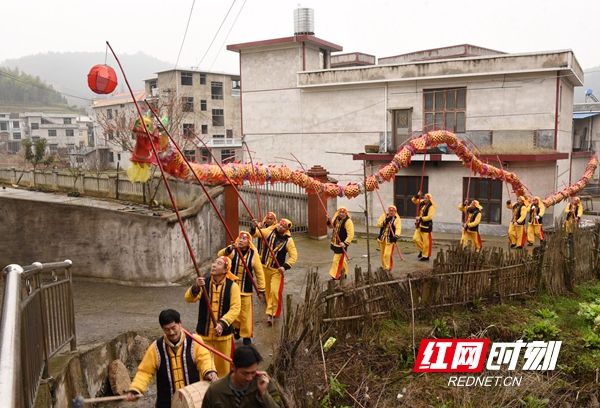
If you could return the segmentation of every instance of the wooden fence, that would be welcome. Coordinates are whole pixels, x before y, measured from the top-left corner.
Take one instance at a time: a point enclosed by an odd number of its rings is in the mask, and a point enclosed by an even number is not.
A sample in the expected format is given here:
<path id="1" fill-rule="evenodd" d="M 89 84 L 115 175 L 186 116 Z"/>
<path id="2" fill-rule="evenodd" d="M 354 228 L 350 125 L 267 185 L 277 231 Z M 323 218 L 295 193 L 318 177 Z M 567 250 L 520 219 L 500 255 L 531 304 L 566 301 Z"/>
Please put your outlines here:
<path id="1" fill-rule="evenodd" d="M 275 374 L 283 377 L 298 350 L 313 350 L 321 346 L 324 340 L 331 336 L 342 338 L 347 335 L 359 335 L 366 329 L 372 327 L 381 316 L 401 315 L 408 317 L 424 313 L 442 313 L 446 310 L 476 302 L 501 301 L 508 298 L 520 296 L 534 296 L 543 289 L 553 295 L 563 294 L 574 290 L 579 283 L 599 277 L 600 223 L 591 228 L 579 229 L 568 235 L 561 226 L 557 225 L 553 234 L 530 254 L 524 250 L 506 250 L 502 248 L 483 248 L 480 253 L 464 250 L 458 245 L 439 252 L 432 270 L 427 273 L 395 279 L 382 268 L 367 274 L 357 267 L 355 271 L 354 283 L 338 285 L 333 281 L 327 282 L 327 290 L 319 280 L 317 272 L 313 270 L 308 273 L 303 303 L 293 309 L 291 296 L 287 300 L 287 308 L 280 344 L 274 356 Z"/>

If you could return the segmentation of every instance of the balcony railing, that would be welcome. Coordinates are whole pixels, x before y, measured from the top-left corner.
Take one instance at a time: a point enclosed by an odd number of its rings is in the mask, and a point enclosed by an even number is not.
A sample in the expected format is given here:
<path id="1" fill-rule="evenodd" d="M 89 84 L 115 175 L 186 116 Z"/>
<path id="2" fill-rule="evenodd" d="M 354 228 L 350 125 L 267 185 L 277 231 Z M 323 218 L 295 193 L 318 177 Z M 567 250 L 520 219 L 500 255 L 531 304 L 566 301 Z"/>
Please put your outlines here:
<path id="1" fill-rule="evenodd" d="M 240 138 L 215 138 L 211 139 L 205 140 L 206 143 L 209 148 L 218 147 L 241 147 L 242 143 Z"/>

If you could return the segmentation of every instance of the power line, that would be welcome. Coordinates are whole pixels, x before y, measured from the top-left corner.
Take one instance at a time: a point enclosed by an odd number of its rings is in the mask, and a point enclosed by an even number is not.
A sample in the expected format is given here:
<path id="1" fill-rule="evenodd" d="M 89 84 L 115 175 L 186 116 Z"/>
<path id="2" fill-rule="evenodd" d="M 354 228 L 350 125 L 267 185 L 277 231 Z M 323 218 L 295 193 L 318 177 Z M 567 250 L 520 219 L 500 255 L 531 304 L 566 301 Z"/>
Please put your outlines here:
<path id="1" fill-rule="evenodd" d="M 218 49 L 217 55 L 216 55 L 214 60 L 209 69 L 209 71 L 211 70 L 219 55 L 221 50 L 224 48 L 224 45 L 236 22 L 243 9 L 246 2 L 246 0 L 244 0 L 244 2 L 241 7 L 236 16 L 233 23 L 226 36 L 221 45 Z"/>
<path id="2" fill-rule="evenodd" d="M 182 50 L 184 45 L 188 30 L 193 11 L 194 6 L 195 4 L 195 0 L 194 0 L 189 14 L 187 23 L 186 27 L 180 48 L 177 59 L 175 64 L 175 68 L 173 69 L 176 69 L 179 61 Z"/>
<path id="3" fill-rule="evenodd" d="M 201 60 L 196 67 L 197 71 L 199 67 L 202 63 L 207 54 L 212 46 L 213 43 L 221 29 L 231 10 L 235 4 L 237 0 L 234 0 L 227 13 L 220 25 L 219 28 L 215 34 L 210 44 Z"/>

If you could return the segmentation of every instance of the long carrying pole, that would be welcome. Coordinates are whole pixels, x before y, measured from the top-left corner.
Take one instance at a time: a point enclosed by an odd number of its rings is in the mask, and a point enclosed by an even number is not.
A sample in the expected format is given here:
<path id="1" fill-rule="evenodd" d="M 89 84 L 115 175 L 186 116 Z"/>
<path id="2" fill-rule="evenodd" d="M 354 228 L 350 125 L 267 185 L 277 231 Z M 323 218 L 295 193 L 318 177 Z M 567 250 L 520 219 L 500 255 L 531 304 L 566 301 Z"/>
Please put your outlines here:
<path id="1" fill-rule="evenodd" d="M 262 221 L 263 218 L 261 205 L 259 192 L 258 189 L 258 183 L 254 183 L 259 213 L 259 217 Z M 242 143 L 246 148 L 250 162 L 251 166 L 252 165 L 253 169 L 255 169 L 251 153 L 248 145 L 244 140 Z"/>
<path id="2" fill-rule="evenodd" d="M 384 213 L 388 213 L 387 212 L 384 205 L 382 200 L 378 191 L 378 189 L 375 189 Z M 400 260 L 403 260 L 403 257 L 397 242 L 394 242 L 394 245 L 397 250 L 398 254 L 399 254 Z M 388 228 L 391 228 L 391 220 L 388 224 Z"/>
<path id="3" fill-rule="evenodd" d="M 419 192 L 423 193 L 422 192 L 424 180 L 424 176 L 426 160 L 426 157 L 427 151 L 425 147 L 424 152 L 422 170 L 420 184 Z M 418 199 L 416 213 L 417 218 L 419 218 L 420 218 L 420 210 L 421 198 L 419 195 Z M 419 221 L 415 221 L 415 228 L 419 228 L 420 220 Z"/>
<path id="4" fill-rule="evenodd" d="M 246 203 L 241 196 L 236 186 L 234 181 L 229 177 L 219 162 L 203 140 L 195 133 L 192 130 L 191 132 L 206 148 L 213 159 L 215 163 L 220 169 L 227 180 L 238 196 L 238 197 L 250 216 L 255 222 L 256 220 Z M 278 261 L 273 250 L 268 243 L 262 232 L 260 228 L 257 228 L 265 245 L 273 259 L 278 268 L 282 267 L 281 266 Z"/>
<path id="5" fill-rule="evenodd" d="M 321 198 L 319 193 L 315 193 L 328 219 L 331 219 L 327 211 L 327 209 L 323 202 L 322 198 Z M 304 172 L 304 173 L 308 173 L 302 164 L 294 154 L 291 154 L 298 163 Z M 342 242 L 335 228 L 332 228 L 333 231 L 336 236 L 337 239 L 340 243 L 341 245 Z M 349 261 L 349 258 L 347 253 L 344 247 L 340 246 L 342 250 L 347 261 Z M 333 223 L 332 226 L 333 227 Z"/>
<path id="6" fill-rule="evenodd" d="M 206 144 L 195 132 L 191 131 L 191 132 L 205 147 L 235 192 L 249 214 L 254 221 L 258 224 L 251 211 L 239 192 L 234 181 L 230 178 L 214 155 L 212 151 Z M 280 264 L 273 250 L 269 244 L 261 229 L 257 228 L 264 245 L 271 256 L 277 267 L 278 272 L 282 275 L 282 279 L 280 281 L 279 293 L 283 292 L 285 274 L 279 269 L 284 269 Z M 274 314 L 275 318 L 279 316 L 281 312 L 282 304 L 281 296 L 279 296 L 277 308 Z"/>
<path id="7" fill-rule="evenodd" d="M 155 118 L 161 125 L 163 129 L 171 141 L 194 176 L 202 188 L 217 213 L 231 240 L 234 242 L 235 238 L 229 229 L 224 218 L 204 185 L 194 170 L 176 142 L 175 142 L 170 133 L 158 118 L 156 112 L 152 111 Z M 254 287 L 258 296 L 261 297 L 260 292 L 253 278 L 248 265 L 241 251 L 236 246 L 236 250 L 240 259 L 241 260 Z M 206 297 L 207 304 L 210 303 L 205 290 L 202 291 Z"/>
<path id="8" fill-rule="evenodd" d="M 200 345 L 216 355 L 231 363 L 232 359 L 229 357 L 223 354 L 217 350 L 209 346 L 205 343 L 201 341 L 194 335 L 188 331 L 182 328 L 182 331 L 193 340 Z"/>
<path id="9" fill-rule="evenodd" d="M 175 212 L 180 226 L 191 258 L 196 272 L 197 276 L 201 276 L 200 269 L 196 259 L 188 236 L 176 203 L 171 190 L 162 164 L 160 160 L 158 160 L 158 155 L 154 143 L 149 143 L 157 160 L 161 175 L 166 187 Z M 141 110 L 130 85 L 127 79 L 127 77 L 117 56 L 107 40 L 106 44 L 110 49 L 118 64 L 137 110 L 144 130 L 148 137 L 151 138 L 145 123 Z M 215 320 L 208 296 L 205 291 L 202 291 L 210 314 L 211 320 L 215 326 L 219 323 Z"/>

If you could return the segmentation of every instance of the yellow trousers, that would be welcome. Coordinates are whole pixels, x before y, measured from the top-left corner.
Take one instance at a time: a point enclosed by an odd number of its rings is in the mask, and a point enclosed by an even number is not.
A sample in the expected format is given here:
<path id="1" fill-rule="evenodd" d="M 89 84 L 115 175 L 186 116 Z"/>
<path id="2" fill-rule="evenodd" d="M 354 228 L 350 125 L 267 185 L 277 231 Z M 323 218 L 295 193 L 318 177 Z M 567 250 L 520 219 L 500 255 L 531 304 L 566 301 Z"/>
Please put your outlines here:
<path id="1" fill-rule="evenodd" d="M 464 249 L 467 245 L 469 240 L 471 241 L 471 245 L 478 253 L 481 249 L 482 243 L 481 244 L 481 239 L 480 235 L 478 231 L 474 231 L 464 230 L 461 239 L 461 243 Z"/>
<path id="2" fill-rule="evenodd" d="M 530 223 L 528 224 L 527 233 L 527 240 L 528 242 L 533 244 L 535 240 L 535 236 L 536 237 L 541 241 L 545 240 L 545 235 L 541 224 L 534 224 Z"/>
<path id="3" fill-rule="evenodd" d="M 241 308 L 239 316 L 233 324 L 234 327 L 240 330 L 240 337 L 245 338 L 253 338 L 253 295 L 250 293 L 241 293 Z"/>
<path id="4" fill-rule="evenodd" d="M 212 335 L 208 336 L 200 336 L 204 342 L 210 347 L 218 351 L 224 355 L 231 358 L 232 356 L 232 334 L 219 337 L 214 336 L 213 329 L 211 328 Z M 230 373 L 230 362 L 211 352 L 212 359 L 219 378 L 220 378 Z M 199 344 L 194 345 L 201 347 Z"/>
<path id="5" fill-rule="evenodd" d="M 508 237 L 511 245 L 515 245 L 521 247 L 525 246 L 526 240 L 526 235 L 524 225 L 515 225 L 511 222 L 509 226 L 508 233 Z"/>
<path id="6" fill-rule="evenodd" d="M 267 306 L 266 309 L 266 314 L 274 316 L 276 314 L 279 303 L 281 301 L 280 296 L 280 286 L 283 278 L 284 278 L 282 274 L 275 268 L 263 266 L 264 273 L 265 277 L 265 293 Z"/>
<path id="7" fill-rule="evenodd" d="M 430 232 L 423 232 L 417 227 L 413 236 L 413 241 L 423 257 L 426 258 L 430 258 L 432 250 L 432 236 Z"/>
<path id="8" fill-rule="evenodd" d="M 573 232 L 574 227 L 574 223 L 572 219 L 568 219 L 570 220 L 566 220 L 565 225 L 565 230 L 567 234 L 569 234 Z M 579 224 L 575 225 L 578 226 L 578 225 Z"/>
<path id="9" fill-rule="evenodd" d="M 389 271 L 391 270 L 393 263 L 393 258 L 392 260 L 393 255 L 394 243 L 388 243 L 385 241 L 378 241 L 381 255 L 381 260 L 383 268 Z"/>
<path id="10" fill-rule="evenodd" d="M 343 272 L 346 277 L 348 273 L 348 265 L 344 253 L 334 253 L 332 265 L 329 274 L 332 278 L 337 280 L 341 278 L 341 275 Z M 343 262 L 340 270 L 340 262 Z M 338 275 L 338 268 L 340 273 Z"/>

